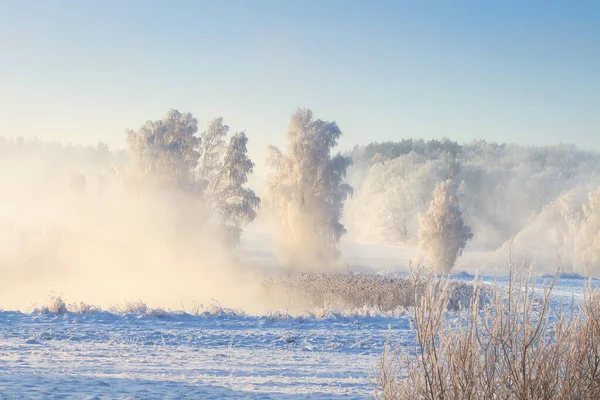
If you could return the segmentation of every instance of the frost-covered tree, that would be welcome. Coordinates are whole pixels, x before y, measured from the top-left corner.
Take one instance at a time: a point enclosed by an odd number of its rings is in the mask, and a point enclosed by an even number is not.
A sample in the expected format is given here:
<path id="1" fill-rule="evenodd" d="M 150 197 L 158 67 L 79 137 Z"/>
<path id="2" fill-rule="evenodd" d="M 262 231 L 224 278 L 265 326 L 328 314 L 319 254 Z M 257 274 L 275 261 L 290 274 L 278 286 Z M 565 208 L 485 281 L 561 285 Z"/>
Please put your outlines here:
<path id="1" fill-rule="evenodd" d="M 215 118 L 208 123 L 206 130 L 200 134 L 199 152 L 200 154 L 198 166 L 198 175 L 207 185 L 211 182 L 215 182 L 222 169 L 222 165 L 221 161 L 227 148 L 226 138 L 229 132 L 229 127 L 223 124 L 223 118 Z"/>
<path id="2" fill-rule="evenodd" d="M 154 121 L 147 121 L 138 131 L 128 130 L 126 134 L 134 175 L 140 179 L 146 179 L 151 178 L 156 179 L 161 186 L 192 192 L 197 192 L 196 171 L 200 154 L 198 150 L 199 144 L 199 139 L 196 135 L 198 128 L 198 121 L 189 113 L 181 113 L 176 110 L 170 110 L 162 120 Z"/>
<path id="3" fill-rule="evenodd" d="M 256 217 L 256 211 L 260 205 L 260 199 L 251 189 L 244 187 L 248 179 L 248 175 L 253 172 L 254 164 L 247 155 L 247 144 L 248 140 L 244 132 L 240 132 L 233 135 L 230 139 L 229 145 L 224 148 L 222 159 L 216 164 L 219 168 L 209 169 L 207 195 L 210 200 L 213 211 L 217 214 L 221 224 L 224 240 L 230 244 L 238 244 L 243 226 L 253 221 Z"/>
<path id="4" fill-rule="evenodd" d="M 427 214 L 419 216 L 420 228 L 418 236 L 419 246 L 427 255 L 430 262 L 438 273 L 448 273 L 453 268 L 457 258 L 461 254 L 467 243 L 473 236 L 469 227 L 465 225 L 460 208 L 460 201 L 456 186 L 450 178 L 436 185 Z"/>
<path id="5" fill-rule="evenodd" d="M 351 159 L 338 154 L 332 157 L 331 152 L 342 134 L 336 123 L 313 119 L 312 112 L 308 109 L 299 109 L 291 118 L 287 135 L 287 152 L 284 153 L 275 147 L 270 147 L 269 163 L 274 171 L 269 181 L 268 192 L 269 205 L 277 227 L 277 252 L 281 261 L 288 264 L 296 264 L 301 262 L 322 265 L 334 260 L 339 256 L 337 244 L 346 231 L 343 225 L 340 221 L 345 200 L 352 192 L 352 187 L 344 182 L 347 168 L 351 163 Z"/>
<path id="6" fill-rule="evenodd" d="M 583 211 L 580 215 L 581 221 L 581 226 L 576 237 L 575 248 L 575 252 L 579 257 L 583 265 L 583 271 L 588 275 L 593 275 L 598 276 L 600 273 L 600 187 L 589 194 L 588 201 L 583 207 Z"/>
<path id="7" fill-rule="evenodd" d="M 461 167 L 454 172 L 456 181 L 464 181 L 467 192 L 461 202 L 464 220 L 473 230 L 475 240 L 469 245 L 485 251 L 496 250 L 528 226 L 545 205 L 550 203 L 565 191 L 590 183 L 599 184 L 600 154 L 561 144 L 547 147 L 538 147 L 491 143 L 481 140 L 460 144 L 448 140 L 428 141 L 406 139 L 396 143 L 376 143 L 362 147 L 357 145 L 350 153 L 355 162 L 348 171 L 349 183 L 356 188 L 356 194 L 347 203 L 345 214 L 352 217 L 346 220 L 350 232 L 361 235 L 360 239 L 365 239 L 396 243 L 404 241 L 403 232 L 407 232 L 409 243 L 417 240 L 418 212 L 425 212 L 436 182 L 446 177 L 437 174 L 444 169 L 445 160 L 457 162 Z M 428 193 L 422 204 L 419 186 Z M 433 166 L 430 174 L 425 171 L 429 162 Z M 408 229 L 404 230 L 405 222 Z"/>
<path id="8" fill-rule="evenodd" d="M 358 240 L 391 243 L 416 243 L 419 225 L 418 214 L 426 212 L 434 189 L 437 183 L 447 177 L 447 163 L 445 159 L 433 160 L 428 160 L 425 156 L 412 152 L 389 161 L 385 160 L 373 163 L 351 201 L 348 202 L 345 220 L 347 221 L 351 235 Z"/>
<path id="9" fill-rule="evenodd" d="M 581 247 L 584 243 L 580 234 L 583 220 L 585 221 L 583 212 L 591 187 L 586 185 L 566 191 L 548 204 L 544 206 L 540 212 L 532 216 L 531 222 L 513 238 L 508 241 L 535 258 L 539 270 L 554 272 L 558 267 L 562 271 L 568 272 L 587 273 L 580 251 Z"/>
<path id="10" fill-rule="evenodd" d="M 256 216 L 256 211 L 260 204 L 260 200 L 251 189 L 245 187 L 249 176 L 253 171 L 254 165 L 247 154 L 247 138 L 244 132 L 237 133 L 231 136 L 227 145 L 228 126 L 223 124 L 223 118 L 217 118 L 210 121 L 205 131 L 198 135 L 198 121 L 190 114 L 172 110 L 160 121 L 149 121 L 137 131 L 128 131 L 127 135 L 132 164 L 133 175 L 141 180 L 158 183 L 159 187 L 173 191 L 183 192 L 196 202 L 201 215 L 205 222 L 211 221 L 218 226 L 219 233 L 227 243 L 232 245 L 238 242 L 243 226 L 251 222 Z"/>

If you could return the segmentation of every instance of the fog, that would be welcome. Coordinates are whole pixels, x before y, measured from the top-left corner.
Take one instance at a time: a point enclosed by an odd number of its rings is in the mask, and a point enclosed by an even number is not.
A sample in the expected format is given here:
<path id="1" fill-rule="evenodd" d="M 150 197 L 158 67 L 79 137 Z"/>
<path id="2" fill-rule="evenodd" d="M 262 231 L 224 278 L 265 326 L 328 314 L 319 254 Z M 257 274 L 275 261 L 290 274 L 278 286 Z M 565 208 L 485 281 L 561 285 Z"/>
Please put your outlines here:
<path id="1" fill-rule="evenodd" d="M 600 183 L 597 172 L 600 166 L 600 154 L 563 144 L 544 147 L 537 147 L 489 143 L 483 140 L 460 144 L 447 139 L 428 142 L 410 139 L 395 143 L 375 143 L 365 147 L 357 147 L 350 153 L 355 162 L 349 174 L 351 183 L 356 187 L 355 195 L 348 203 L 345 210 L 345 220 L 350 234 L 354 239 L 393 244 L 415 244 L 419 229 L 418 215 L 426 211 L 437 183 L 451 175 L 460 187 L 462 199 L 461 206 L 466 224 L 471 228 L 474 236 L 467 246 L 467 251 L 487 253 L 486 258 L 496 252 L 503 253 L 509 242 L 536 261 L 538 270 L 550 272 L 560 268 L 564 271 L 596 276 L 600 274 L 598 231 L 600 227 L 597 222 L 600 211 L 595 193 Z M 484 260 L 476 260 L 469 268 L 476 269 L 483 265 Z"/>
<path id="2" fill-rule="evenodd" d="M 128 173 L 128 154 L 110 152 L 105 146 L 80 147 L 20 140 L 1 142 L 2 225 L 0 231 L 0 307 L 8 309 L 29 309 L 34 303 L 43 304 L 51 293 L 73 302 L 82 301 L 103 307 L 141 299 L 149 305 L 179 309 L 201 303 L 206 304 L 216 299 L 231 306 L 243 306 L 250 310 L 256 302 L 256 282 L 260 281 L 257 268 L 250 270 L 200 224 L 202 209 L 190 196 L 180 192 L 133 185 Z"/>
<path id="3" fill-rule="evenodd" d="M 269 308 L 262 297 L 261 284 L 266 278 L 316 269 L 314 263 L 303 262 L 297 257 L 289 265 L 271 248 L 283 239 L 292 247 L 294 240 L 282 238 L 281 226 L 273 228 L 272 217 L 294 222 L 293 218 L 272 211 L 268 206 L 255 209 L 259 214 L 255 221 L 251 209 L 217 208 L 204 196 L 201 202 L 189 186 L 140 184 L 130 150 L 112 151 L 105 145 L 90 147 L 21 139 L 0 141 L 0 184 L 2 188 L 0 236 L 0 308 L 29 310 L 35 304 L 44 303 L 52 293 L 72 302 L 83 302 L 104 307 L 140 299 L 150 306 L 180 309 L 215 301 L 249 311 Z M 407 268 L 406 259 L 394 259 L 394 248 L 414 248 L 416 252 L 420 213 L 426 212 L 437 184 L 451 176 L 460 191 L 462 215 L 473 236 L 456 268 L 467 270 L 491 269 L 500 273 L 506 272 L 505 258 L 494 256 L 505 251 L 507 243 L 512 243 L 536 261 L 539 272 L 558 270 L 592 276 L 600 276 L 600 181 L 596 172 L 600 164 L 600 154 L 569 146 L 529 147 L 496 144 L 483 141 L 461 144 L 446 140 L 430 142 L 409 140 L 358 147 L 344 155 L 354 160 L 344 181 L 345 170 L 338 173 L 327 164 L 341 159 L 326 153 L 327 160 L 311 174 L 334 173 L 337 179 L 329 191 L 338 191 L 343 181 L 355 188 L 353 197 L 337 196 L 333 208 L 321 207 L 315 224 L 331 220 L 323 209 L 342 219 L 333 226 L 337 233 L 327 249 L 318 250 L 341 257 L 318 265 L 318 269 L 363 268 L 381 252 L 392 261 L 384 267 Z M 268 190 L 284 189 L 273 177 L 286 180 L 286 197 L 278 197 L 281 208 L 289 209 L 292 202 L 295 217 L 311 208 L 301 208 L 293 192 L 293 177 L 316 193 L 307 176 L 291 165 L 271 176 L 254 176 L 249 182 L 270 182 L 255 189 L 258 197 L 269 197 Z M 215 221 L 227 223 L 241 232 L 241 244 L 226 243 L 216 234 Z M 228 186 L 222 193 L 233 193 L 255 201 L 237 167 L 228 167 L 238 172 L 235 191 Z M 245 136 L 232 135 L 240 155 L 245 155 Z M 311 232 L 306 216 L 301 229 L 291 230 Z M 301 153 L 292 146 L 290 152 L 297 158 Z M 220 213 L 235 212 L 247 219 Z M 250 160 L 241 159 L 252 172 Z M 367 267 L 377 270 L 382 266 L 372 264 Z M 343 246 L 336 246 L 344 233 Z"/>

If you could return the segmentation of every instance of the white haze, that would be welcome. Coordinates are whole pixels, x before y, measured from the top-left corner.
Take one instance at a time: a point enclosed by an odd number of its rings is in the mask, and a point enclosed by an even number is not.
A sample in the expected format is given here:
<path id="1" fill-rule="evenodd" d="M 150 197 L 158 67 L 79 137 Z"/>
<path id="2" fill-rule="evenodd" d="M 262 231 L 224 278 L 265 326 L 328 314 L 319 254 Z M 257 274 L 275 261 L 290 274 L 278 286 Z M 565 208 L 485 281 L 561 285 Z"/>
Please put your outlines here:
<path id="1" fill-rule="evenodd" d="M 257 304 L 258 283 L 262 278 L 255 269 L 249 268 L 223 248 L 220 243 L 194 223 L 191 201 L 184 195 L 149 189 L 138 190 L 129 186 L 123 170 L 128 158 L 123 154 L 111 154 L 105 146 L 91 147 L 76 147 L 50 143 L 5 141 L 0 144 L 0 184 L 2 188 L 2 213 L 0 261 L 0 307 L 10 309 L 27 309 L 34 303 L 44 303 L 51 292 L 73 302 L 81 301 L 105 307 L 127 301 L 142 300 L 150 305 L 179 309 L 201 303 L 206 304 L 216 299 L 228 305 L 250 309 Z"/>
<path id="2" fill-rule="evenodd" d="M 179 309 L 215 299 L 230 307 L 243 307 L 245 311 L 263 309 L 260 283 L 269 276 L 285 273 L 276 269 L 269 236 L 251 237 L 253 230 L 269 230 L 262 208 L 252 227 L 245 229 L 241 241 L 257 245 L 232 252 L 225 248 L 194 220 L 194 204 L 184 195 L 129 186 L 124 171 L 129 159 L 126 152 L 112 152 L 105 146 L 83 147 L 33 141 L 0 141 L 0 219 L 0 307 L 7 309 L 29 309 L 33 303 L 44 303 L 52 292 L 71 302 L 84 302 L 104 307 L 141 299 L 149 305 Z M 360 268 L 362 260 L 377 259 L 379 254 L 364 254 L 351 242 L 368 241 L 379 245 L 372 247 L 373 252 L 388 252 L 389 246 L 416 247 L 419 215 L 427 210 L 434 188 L 452 170 L 461 191 L 463 216 L 474 235 L 459 262 L 459 268 L 479 269 L 512 239 L 538 261 L 538 271 L 554 271 L 558 268 L 586 275 L 600 276 L 600 232 L 599 154 L 564 145 L 541 148 L 491 144 L 482 141 L 459 145 L 447 140 L 430 145 L 422 141 L 416 141 L 395 154 L 393 143 L 357 149 L 350 153 L 355 163 L 349 168 L 347 182 L 355 188 L 354 196 L 346 201 L 341 221 L 349 231 L 340 247 L 345 264 Z M 499 259 L 493 268 L 505 273 L 505 259 Z M 406 267 L 403 260 L 385 266 Z M 297 270 L 310 270 L 310 266 L 298 265 Z M 264 177 L 252 177 L 251 182 L 264 181 Z M 266 193 L 254 188 L 261 197 Z"/>
<path id="3" fill-rule="evenodd" d="M 538 270 L 550 272 L 560 268 L 564 271 L 600 276 L 600 203 L 597 195 L 589 199 L 599 186 L 600 154 L 563 144 L 546 147 L 527 147 L 515 145 L 502 145 L 481 141 L 459 144 L 445 139 L 441 141 L 406 140 L 402 142 L 377 144 L 356 148 L 351 154 L 356 162 L 349 171 L 350 183 L 356 188 L 354 197 L 348 202 L 345 211 L 345 223 L 354 239 L 393 244 L 415 244 L 418 236 L 418 215 L 426 212 L 436 184 L 451 175 L 456 182 L 461 184 L 461 207 L 466 224 L 471 228 L 474 236 L 467 246 L 466 252 L 504 252 L 507 242 L 514 241 L 514 245 L 536 261 Z M 486 261 L 470 257 L 470 269 L 479 269 Z"/>

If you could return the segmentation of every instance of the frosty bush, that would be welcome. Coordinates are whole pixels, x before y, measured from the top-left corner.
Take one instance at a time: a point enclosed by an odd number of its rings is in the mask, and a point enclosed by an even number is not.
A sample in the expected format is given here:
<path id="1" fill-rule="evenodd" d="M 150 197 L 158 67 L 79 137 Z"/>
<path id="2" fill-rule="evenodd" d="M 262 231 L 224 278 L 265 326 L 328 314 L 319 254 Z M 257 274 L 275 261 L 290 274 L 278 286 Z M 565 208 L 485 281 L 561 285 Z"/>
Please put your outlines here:
<path id="1" fill-rule="evenodd" d="M 37 310 L 41 314 L 66 314 L 68 310 L 66 305 L 64 301 L 60 296 L 56 296 L 52 295 L 49 299 L 48 304 Z"/>
<path id="2" fill-rule="evenodd" d="M 218 223 L 217 232 L 226 243 L 233 244 L 238 243 L 242 227 L 254 220 L 260 200 L 251 189 L 245 187 L 249 176 L 253 171 L 254 165 L 247 154 L 247 138 L 244 132 L 234 133 L 226 143 L 229 126 L 223 124 L 222 118 L 217 118 L 209 122 L 206 130 L 197 136 L 198 122 L 191 114 L 170 110 L 162 120 L 148 122 L 137 131 L 127 131 L 129 149 L 132 160 L 131 173 L 133 178 L 146 185 L 154 185 L 170 193 L 186 195 L 188 199 L 196 200 L 195 216 L 205 223 L 211 220 Z M 185 215 L 189 219 L 193 215 Z"/>
<path id="3" fill-rule="evenodd" d="M 235 309 L 223 307 L 219 301 L 213 299 L 211 303 L 205 306 L 201 303 L 194 302 L 193 306 L 188 314 L 194 315 L 215 316 L 244 316 L 246 315 L 244 311 L 240 309 Z"/>
<path id="4" fill-rule="evenodd" d="M 445 313 L 449 299 L 448 280 L 431 276 L 425 281 L 425 295 L 420 298 L 419 306 L 411 311 L 411 326 L 417 340 L 413 348 L 392 348 L 387 343 L 374 382 L 377 397 L 384 399 L 467 399 L 491 398 L 508 399 L 585 399 L 600 398 L 600 290 L 587 285 L 582 304 L 572 304 L 570 309 L 563 309 L 562 301 L 553 311 L 550 304 L 553 282 L 543 288 L 536 287 L 533 268 L 517 268 L 511 263 L 508 291 L 495 288 L 489 305 L 479 312 L 479 296 L 472 296 L 470 310 L 449 318 Z"/>
<path id="5" fill-rule="evenodd" d="M 268 193 L 269 207 L 277 228 L 278 256 L 283 263 L 290 264 L 302 262 L 322 265 L 336 259 L 339 255 L 336 246 L 346 230 L 340 221 L 345 200 L 352 192 L 352 188 L 343 182 L 350 159 L 339 154 L 331 157 L 331 151 L 337 144 L 337 140 L 342 134 L 336 123 L 313 119 L 312 111 L 300 108 L 291 118 L 287 136 L 288 148 L 285 154 L 275 147 L 270 148 L 269 161 L 273 171 L 269 181 Z"/>
<path id="6" fill-rule="evenodd" d="M 116 314 L 146 314 L 149 309 L 143 301 L 140 300 L 132 302 L 127 301 L 121 305 L 111 305 L 109 308 L 109 312 Z"/>
<path id="7" fill-rule="evenodd" d="M 152 317 L 161 318 L 166 318 L 170 315 L 170 311 L 160 307 L 156 308 L 152 308 L 148 306 L 141 300 L 131 302 L 127 301 L 121 305 L 111 305 L 108 310 L 110 312 L 114 314 L 139 314 Z"/>
<path id="8" fill-rule="evenodd" d="M 449 179 L 437 184 L 427 214 L 420 216 L 419 247 L 427 254 L 429 261 L 438 273 L 446 273 L 451 271 L 457 259 L 466 245 L 467 241 L 473 237 L 470 228 L 465 225 L 459 205 L 459 199 L 453 181 Z"/>
<path id="9" fill-rule="evenodd" d="M 68 310 L 73 313 L 84 315 L 91 314 L 102 311 L 101 308 L 93 305 L 87 304 L 83 302 L 78 302 L 80 303 L 73 303 L 68 306 Z"/>

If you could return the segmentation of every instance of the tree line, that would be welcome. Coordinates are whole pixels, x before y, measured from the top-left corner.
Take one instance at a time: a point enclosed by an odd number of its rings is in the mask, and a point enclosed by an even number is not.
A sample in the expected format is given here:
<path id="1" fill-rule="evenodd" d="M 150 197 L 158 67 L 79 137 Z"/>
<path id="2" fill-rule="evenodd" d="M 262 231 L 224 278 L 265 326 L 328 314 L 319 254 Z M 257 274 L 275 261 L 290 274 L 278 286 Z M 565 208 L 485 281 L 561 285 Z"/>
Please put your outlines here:
<path id="1" fill-rule="evenodd" d="M 131 179 L 138 184 L 175 192 L 193 199 L 204 212 L 198 223 L 211 227 L 222 240 L 230 246 L 238 244 L 244 227 L 256 218 L 259 207 L 263 206 L 270 217 L 276 243 L 275 253 L 280 262 L 289 266 L 325 267 L 339 258 L 338 244 L 347 230 L 341 220 L 345 203 L 353 193 L 353 188 L 346 180 L 347 171 L 352 163 L 352 156 L 334 152 L 342 133 L 337 123 L 314 118 L 310 109 L 299 109 L 291 116 L 286 137 L 286 146 L 283 150 L 270 146 L 268 164 L 271 168 L 265 200 L 260 199 L 253 190 L 247 187 L 248 178 L 255 166 L 247 153 L 248 138 L 245 132 L 230 133 L 222 118 L 212 119 L 199 134 L 198 121 L 190 114 L 171 110 L 160 120 L 147 122 L 137 130 L 127 130 L 128 150 L 131 158 L 129 169 Z M 422 215 L 419 237 L 420 247 L 429 254 L 430 263 L 440 272 L 448 272 L 472 235 L 462 218 L 456 182 L 447 176 L 436 188 L 428 212 Z M 453 157 L 458 149 L 444 141 L 428 147 L 443 151 Z M 405 141 L 398 145 L 414 147 L 414 143 Z M 393 155 L 399 151 L 392 148 Z"/>

